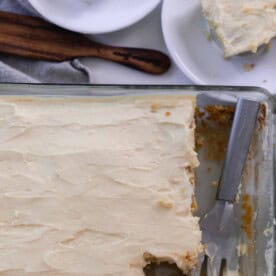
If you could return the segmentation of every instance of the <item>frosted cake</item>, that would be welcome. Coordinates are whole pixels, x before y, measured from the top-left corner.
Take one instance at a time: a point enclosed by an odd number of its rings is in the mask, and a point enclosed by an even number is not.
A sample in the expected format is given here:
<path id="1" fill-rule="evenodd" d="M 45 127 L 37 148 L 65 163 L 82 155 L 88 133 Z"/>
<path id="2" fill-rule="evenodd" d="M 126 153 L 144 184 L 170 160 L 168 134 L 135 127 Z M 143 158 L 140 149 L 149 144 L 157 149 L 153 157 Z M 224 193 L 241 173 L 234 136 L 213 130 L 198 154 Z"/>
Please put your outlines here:
<path id="1" fill-rule="evenodd" d="M 1 97 L 0 102 L 0 245 L 0 275 L 60 276 L 65 275 L 98 275 L 143 276 L 143 266 L 153 260 L 174 262 L 186 274 L 197 265 L 198 255 L 201 250 L 201 235 L 197 218 L 191 213 L 194 206 L 194 169 L 198 164 L 197 154 L 194 149 L 194 124 L 195 98 L 185 96 L 147 96 L 137 97 L 94 99 L 81 98 L 67 99 Z"/>
<path id="2" fill-rule="evenodd" d="M 238 0 L 240 1 L 232 0 L 201 0 L 202 2 L 203 11 L 210 24 L 211 29 L 215 32 L 216 36 L 224 50 L 225 57 L 229 57 L 246 52 L 251 52 L 255 53 L 260 46 L 269 43 L 271 39 L 276 36 L 276 0 Z"/>

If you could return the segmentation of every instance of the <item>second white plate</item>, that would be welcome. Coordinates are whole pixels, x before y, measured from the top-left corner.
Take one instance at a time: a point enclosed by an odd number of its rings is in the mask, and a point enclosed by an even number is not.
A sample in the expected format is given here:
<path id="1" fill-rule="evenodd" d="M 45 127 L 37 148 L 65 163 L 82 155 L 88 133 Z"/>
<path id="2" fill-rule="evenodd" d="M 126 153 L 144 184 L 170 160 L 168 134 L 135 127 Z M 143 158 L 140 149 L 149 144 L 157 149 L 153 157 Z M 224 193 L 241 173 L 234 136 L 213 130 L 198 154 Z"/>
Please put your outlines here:
<path id="1" fill-rule="evenodd" d="M 272 92 L 276 93 L 275 63 L 276 55 L 276 41 L 273 41 L 269 51 L 265 51 L 255 54 L 234 57 L 228 60 L 224 59 L 222 50 L 217 45 L 214 41 L 211 41 L 206 38 L 207 24 L 201 10 L 200 0 L 164 0 L 162 11 L 162 28 L 167 47 L 173 59 L 180 69 L 186 75 L 193 81 L 198 84 L 219 85 L 246 85 L 261 86 L 267 88 Z M 253 67 L 248 71 L 245 69 L 249 67 Z"/>
<path id="2" fill-rule="evenodd" d="M 73 31 L 90 34 L 94 34 L 105 33 L 115 31 L 131 25 L 141 19 L 149 13 L 159 4 L 161 0 L 96 0 L 28 0 L 31 4 L 43 17 L 56 24 L 62 27 Z"/>

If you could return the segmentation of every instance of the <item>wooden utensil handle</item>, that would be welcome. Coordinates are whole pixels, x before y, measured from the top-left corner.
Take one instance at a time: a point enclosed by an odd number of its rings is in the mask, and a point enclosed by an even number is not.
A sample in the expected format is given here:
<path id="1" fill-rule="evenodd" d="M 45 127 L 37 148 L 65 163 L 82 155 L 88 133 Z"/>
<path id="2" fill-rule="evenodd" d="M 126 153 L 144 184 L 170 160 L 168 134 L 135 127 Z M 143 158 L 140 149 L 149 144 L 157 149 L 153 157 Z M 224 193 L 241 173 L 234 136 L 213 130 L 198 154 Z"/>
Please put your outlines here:
<path id="1" fill-rule="evenodd" d="M 117 62 L 142 71 L 153 74 L 161 74 L 167 71 L 170 66 L 170 60 L 166 55 L 158 51 L 146 49 L 116 47 L 110 46 L 95 42 L 80 34 L 65 30 L 43 20 L 39 18 L 4 12 L 0 12 L 0 52 L 29 58 L 54 61 L 63 61 L 79 57 L 96 57 Z"/>
<path id="2" fill-rule="evenodd" d="M 125 65 L 148 73 L 155 74 L 161 74 L 167 71 L 170 66 L 170 59 L 166 55 L 161 52 L 155 50 L 134 48 L 115 47 L 111 46 L 103 45 L 99 45 L 97 53 L 92 56 L 98 57 Z"/>

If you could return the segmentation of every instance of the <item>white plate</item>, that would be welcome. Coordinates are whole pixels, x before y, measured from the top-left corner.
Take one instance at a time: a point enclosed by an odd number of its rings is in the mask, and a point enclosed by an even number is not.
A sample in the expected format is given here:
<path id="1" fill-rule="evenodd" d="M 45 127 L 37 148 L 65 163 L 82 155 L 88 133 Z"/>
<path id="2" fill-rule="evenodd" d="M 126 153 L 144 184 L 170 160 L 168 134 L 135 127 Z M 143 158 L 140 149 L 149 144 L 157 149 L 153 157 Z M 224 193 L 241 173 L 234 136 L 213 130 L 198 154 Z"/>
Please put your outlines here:
<path id="1" fill-rule="evenodd" d="M 149 13 L 159 4 L 161 0 L 84 0 L 28 0 L 31 4 L 43 17 L 56 24 L 62 27 L 73 31 L 90 34 L 94 34 L 105 33 L 115 31 L 131 25 L 141 19 Z"/>
<path id="2" fill-rule="evenodd" d="M 239 56 L 226 60 L 223 57 L 223 52 L 214 41 L 209 41 L 204 33 L 208 30 L 206 21 L 202 14 L 199 0 L 164 0 L 162 11 L 162 25 L 164 37 L 169 51 L 175 62 L 182 72 L 186 75 L 193 81 L 198 84 L 231 85 L 246 85 L 261 86 L 266 88 L 272 92 L 276 93 L 276 69 L 275 65 L 276 55 L 276 41 L 272 41 L 272 46 L 270 50 L 264 53 L 264 51 L 254 55 Z M 244 69 L 244 64 L 255 64 L 254 68 L 247 73 Z"/>

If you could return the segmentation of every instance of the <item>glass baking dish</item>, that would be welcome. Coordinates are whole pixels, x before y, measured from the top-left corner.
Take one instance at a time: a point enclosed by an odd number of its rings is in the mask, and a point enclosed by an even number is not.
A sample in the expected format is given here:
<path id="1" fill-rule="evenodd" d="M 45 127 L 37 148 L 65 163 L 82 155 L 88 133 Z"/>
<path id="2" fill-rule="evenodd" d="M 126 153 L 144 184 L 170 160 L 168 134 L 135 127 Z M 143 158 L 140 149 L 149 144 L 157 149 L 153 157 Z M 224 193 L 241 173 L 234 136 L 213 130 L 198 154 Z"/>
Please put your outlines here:
<path id="1" fill-rule="evenodd" d="M 260 128 L 257 133 L 254 145 L 254 152 L 248 160 L 238 202 L 235 213 L 241 220 L 244 215 L 244 205 L 248 206 L 244 199 L 250 200 L 252 211 L 251 224 L 252 238 L 248 237 L 246 231 L 241 230 L 240 239 L 238 249 L 241 275 L 274 275 L 274 212 L 274 134 L 273 115 L 275 108 L 275 103 L 273 98 L 266 90 L 255 87 L 187 86 L 128 85 L 80 85 L 16 84 L 9 83 L 0 85 L 0 97 L 9 96 L 54 97 L 102 97 L 148 95 L 162 95 L 179 94 L 192 95 L 196 97 L 198 109 L 202 111 L 211 106 L 216 107 L 218 106 L 227 108 L 235 105 L 237 97 L 244 97 L 262 102 L 265 108 Z M 198 205 L 197 215 L 203 217 L 210 209 L 214 201 L 216 189 L 215 185 L 220 175 L 224 157 L 216 158 L 212 155 L 206 155 L 206 151 L 217 150 L 214 141 L 208 135 L 208 143 L 203 143 L 198 151 L 201 164 L 196 172 L 197 187 L 196 194 Z M 221 127 L 220 121 L 216 126 L 212 121 L 210 126 L 216 131 Z M 231 123 L 223 129 L 228 133 L 222 137 L 227 138 Z M 169 275 L 160 269 L 157 275 Z M 198 124 L 202 124 L 202 118 L 197 118 Z M 207 135 L 203 131 L 200 135 Z"/>

